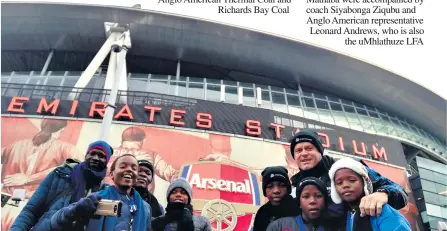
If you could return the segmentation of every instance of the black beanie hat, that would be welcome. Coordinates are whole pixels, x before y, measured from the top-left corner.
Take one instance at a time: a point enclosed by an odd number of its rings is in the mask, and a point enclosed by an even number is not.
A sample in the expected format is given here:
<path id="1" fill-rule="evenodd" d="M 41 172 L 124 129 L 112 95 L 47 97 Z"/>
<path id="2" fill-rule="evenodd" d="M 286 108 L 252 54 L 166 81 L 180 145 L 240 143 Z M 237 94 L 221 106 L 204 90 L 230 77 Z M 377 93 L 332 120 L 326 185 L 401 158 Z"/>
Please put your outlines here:
<path id="1" fill-rule="evenodd" d="M 295 135 L 290 142 L 290 151 L 293 158 L 295 158 L 294 155 L 294 151 L 296 144 L 303 142 L 309 142 L 313 144 L 321 154 L 322 156 L 324 153 L 324 149 L 320 139 L 320 136 L 315 132 L 311 130 L 305 129 L 301 130 L 300 131 L 300 132 L 296 134 Z"/>
<path id="2" fill-rule="evenodd" d="M 144 160 L 138 160 L 139 167 L 140 166 L 144 166 L 148 167 L 152 174 L 154 174 L 154 168 L 152 164 L 152 163 L 149 162 L 149 161 L 142 159 Z"/>
<path id="3" fill-rule="evenodd" d="M 300 196 L 305 186 L 309 185 L 313 185 L 317 187 L 318 189 L 323 195 L 325 202 L 325 207 L 327 207 L 329 202 L 329 197 L 327 188 L 323 181 L 318 178 L 312 177 L 306 177 L 300 181 L 296 190 L 296 197 L 299 204 L 300 202 Z"/>
<path id="4" fill-rule="evenodd" d="M 262 187 L 264 196 L 266 196 L 266 188 L 268 184 L 274 181 L 278 181 L 283 183 L 286 184 L 287 190 L 287 194 L 291 194 L 291 185 L 290 181 L 288 177 L 288 171 L 285 167 L 281 166 L 274 166 L 272 167 L 267 167 L 263 170 L 261 174 L 262 176 Z"/>

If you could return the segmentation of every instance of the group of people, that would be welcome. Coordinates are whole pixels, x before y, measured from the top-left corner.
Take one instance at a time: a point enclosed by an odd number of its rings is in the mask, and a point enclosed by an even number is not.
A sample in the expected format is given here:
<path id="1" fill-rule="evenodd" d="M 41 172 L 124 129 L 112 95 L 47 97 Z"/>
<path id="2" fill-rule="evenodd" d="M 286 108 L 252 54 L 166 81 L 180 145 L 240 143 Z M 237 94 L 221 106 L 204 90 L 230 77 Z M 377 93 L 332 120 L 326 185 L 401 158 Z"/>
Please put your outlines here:
<path id="1" fill-rule="evenodd" d="M 207 218 L 193 214 L 192 201 L 192 189 L 188 181 L 182 177 L 172 180 L 166 194 L 168 203 L 165 210 L 148 188 L 153 179 L 154 168 L 151 162 L 143 159 L 138 160 L 133 154 L 123 154 L 115 158 L 108 172 L 106 167 L 113 154 L 113 148 L 107 143 L 103 141 L 96 141 L 89 145 L 83 163 L 68 158 L 65 164 L 53 170 L 42 182 L 14 222 L 10 229 L 12 231 L 50 231 L 54 230 L 73 231 L 128 231 L 132 230 L 139 231 L 149 230 L 154 231 L 211 231 L 211 225 Z M 120 216 L 100 216 L 96 214 L 99 204 L 102 199 L 122 202 Z M 104 179 L 109 171 L 113 184 L 104 184 Z"/>
<path id="2" fill-rule="evenodd" d="M 148 185 L 152 183 L 154 170 L 153 163 L 147 160 L 138 160 L 133 154 L 122 154 L 116 157 L 107 171 L 108 163 L 113 154 L 113 148 L 104 141 L 96 141 L 89 145 L 83 163 L 69 158 L 65 164 L 53 170 L 42 182 L 16 219 L 10 231 L 47 231 L 51 230 L 96 231 L 150 230 L 155 231 L 212 231 L 209 220 L 205 217 L 194 214 L 192 204 L 192 188 L 185 178 L 177 178 L 172 180 L 166 193 L 167 205 L 165 209 L 148 189 Z M 290 152 L 301 170 L 289 180 L 288 170 L 281 166 L 266 167 L 261 174 L 263 194 L 269 201 L 257 210 L 252 231 L 320 231 L 324 230 L 397 231 L 411 230 L 409 223 L 397 210 L 407 206 L 407 195 L 402 187 L 377 173 L 361 161 L 345 158 L 337 161 L 331 157 L 324 155 L 324 148 L 317 133 L 309 130 L 302 130 L 291 139 Z M 95 214 L 99 203 L 102 199 L 122 201 L 121 216 L 99 216 Z M 104 184 L 104 179 L 108 173 L 114 184 Z"/>
<path id="3" fill-rule="evenodd" d="M 290 151 L 298 166 L 300 171 L 289 180 L 287 169 L 281 166 L 267 167 L 262 173 L 262 186 L 264 195 L 270 200 L 258 210 L 255 218 L 253 231 L 357 231 L 407 231 L 412 230 L 410 225 L 404 216 L 396 210 L 406 207 L 408 197 L 403 188 L 369 168 L 365 163 L 349 158 L 344 158 L 337 161 L 331 157 L 324 155 L 324 148 L 317 133 L 309 130 L 302 130 L 293 137 L 290 147 Z"/>

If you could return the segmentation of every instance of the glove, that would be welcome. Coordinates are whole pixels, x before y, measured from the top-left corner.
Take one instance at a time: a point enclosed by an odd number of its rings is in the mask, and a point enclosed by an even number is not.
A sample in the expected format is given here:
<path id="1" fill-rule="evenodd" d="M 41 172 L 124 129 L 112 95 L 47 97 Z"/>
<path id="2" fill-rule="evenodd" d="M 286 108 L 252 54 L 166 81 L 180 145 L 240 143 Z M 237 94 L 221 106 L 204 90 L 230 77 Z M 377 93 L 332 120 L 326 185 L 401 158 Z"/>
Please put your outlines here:
<path id="1" fill-rule="evenodd" d="M 73 207 L 70 208 L 72 214 L 77 217 L 80 216 L 89 216 L 93 215 L 96 211 L 98 204 L 99 200 L 101 200 L 101 198 L 97 193 L 93 193 L 75 203 L 74 203 Z"/>

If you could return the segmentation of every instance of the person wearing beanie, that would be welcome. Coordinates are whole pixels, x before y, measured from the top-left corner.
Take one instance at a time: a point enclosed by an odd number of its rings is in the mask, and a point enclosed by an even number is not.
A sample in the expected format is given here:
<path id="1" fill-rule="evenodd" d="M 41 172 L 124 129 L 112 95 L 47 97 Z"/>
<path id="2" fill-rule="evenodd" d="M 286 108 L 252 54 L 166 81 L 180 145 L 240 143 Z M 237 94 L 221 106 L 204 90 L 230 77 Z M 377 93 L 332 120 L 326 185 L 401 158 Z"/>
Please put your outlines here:
<path id="1" fill-rule="evenodd" d="M 300 210 L 292 196 L 290 195 L 291 191 L 291 184 L 288 175 L 288 170 L 281 166 L 266 167 L 261 174 L 262 176 L 262 187 L 264 196 L 270 201 L 260 207 L 256 214 L 254 222 L 253 231 L 265 231 L 270 223 L 277 219 L 284 217 L 295 216 L 299 214 Z"/>
<path id="2" fill-rule="evenodd" d="M 191 204 L 192 198 L 192 190 L 191 186 L 187 180 L 183 178 L 177 178 L 172 181 L 168 188 L 166 196 L 168 204 L 166 208 L 166 215 L 155 218 L 152 222 L 152 231 L 163 231 L 167 230 L 172 231 L 212 231 L 211 226 L 209 221 L 206 217 L 193 214 L 193 208 Z"/>
<path id="3" fill-rule="evenodd" d="M 331 182 L 328 174 L 329 170 L 336 161 L 335 159 L 324 154 L 324 148 L 319 137 L 318 133 L 308 129 L 302 129 L 291 139 L 290 150 L 291 154 L 300 170 L 299 172 L 292 177 L 292 196 L 294 196 L 294 191 L 301 180 L 307 177 L 315 177 L 321 179 L 325 184 L 329 192 L 331 188 Z M 368 176 L 373 183 L 373 193 L 362 198 L 363 203 L 360 204 L 360 209 L 363 214 L 372 216 L 379 215 L 374 213 L 375 209 L 383 205 L 387 203 L 395 209 L 400 209 L 406 206 L 408 201 L 408 196 L 401 186 L 382 176 L 375 171 L 367 167 Z M 335 204 L 330 200 L 328 204 L 328 219 L 339 220 L 344 214 L 344 209 L 343 204 Z M 360 161 L 361 164 L 366 165 L 363 161 Z M 371 205 L 374 209 L 370 209 Z"/>
<path id="4" fill-rule="evenodd" d="M 319 178 L 309 177 L 302 180 L 296 190 L 296 203 L 301 210 L 301 214 L 297 216 L 292 216 L 279 219 L 271 223 L 266 230 L 269 231 L 281 231 L 285 230 L 290 231 L 306 231 L 314 230 L 319 231 L 338 230 L 331 224 L 325 222 L 325 214 L 327 211 L 327 207 L 329 200 L 329 198 L 325 184 Z"/>
<path id="5" fill-rule="evenodd" d="M 108 161 L 113 153 L 113 149 L 107 142 L 99 140 L 92 143 L 88 146 L 83 163 L 73 159 L 67 159 L 63 165 L 58 167 L 48 174 L 46 178 L 41 183 L 36 191 L 25 206 L 9 230 L 29 230 L 34 226 L 34 231 L 38 226 L 45 230 L 50 230 L 50 216 L 63 207 L 61 200 L 69 198 L 71 202 L 76 202 L 92 192 L 99 191 L 102 185 L 103 180 L 106 175 L 106 166 Z"/>
<path id="6" fill-rule="evenodd" d="M 153 173 L 154 169 L 152 164 L 147 160 L 138 160 L 139 167 L 137 179 L 135 183 L 134 188 L 140 195 L 143 199 L 145 201 L 151 206 L 152 210 L 152 217 L 155 218 L 160 216 L 164 214 L 164 209 L 158 201 L 156 197 L 148 190 L 148 186 L 150 185 L 153 180 Z"/>
<path id="7" fill-rule="evenodd" d="M 346 204 L 345 209 L 346 221 L 342 227 L 343 230 L 382 231 L 410 231 L 411 227 L 405 217 L 395 209 L 386 203 L 376 207 L 377 211 L 381 210 L 380 215 L 376 216 L 361 216 L 360 209 L 361 199 L 365 196 L 371 195 L 373 192 L 373 183 L 370 178 L 366 167 L 359 162 L 349 158 L 343 158 L 335 163 L 330 169 L 329 174 L 331 181 L 331 197 L 333 202 L 337 204 Z"/>

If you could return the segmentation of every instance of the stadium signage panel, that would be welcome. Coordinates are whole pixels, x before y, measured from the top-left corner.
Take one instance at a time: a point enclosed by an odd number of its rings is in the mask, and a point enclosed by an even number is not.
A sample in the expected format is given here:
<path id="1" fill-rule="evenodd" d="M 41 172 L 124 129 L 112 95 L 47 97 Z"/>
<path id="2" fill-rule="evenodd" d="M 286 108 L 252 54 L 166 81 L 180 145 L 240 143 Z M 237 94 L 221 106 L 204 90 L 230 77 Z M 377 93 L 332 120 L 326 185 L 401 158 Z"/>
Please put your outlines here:
<path id="1" fill-rule="evenodd" d="M 166 125 L 207 130 L 288 142 L 294 134 L 304 127 L 312 127 L 321 136 L 324 147 L 333 150 L 352 154 L 357 156 L 394 164 L 405 167 L 405 158 L 401 144 L 397 141 L 387 138 L 368 134 L 283 113 L 270 110 L 208 101 L 198 100 L 192 105 L 143 105 L 121 104 L 116 107 L 114 120 L 162 125 Z M 2 113 L 8 113 L 38 115 L 48 115 L 69 117 L 101 119 L 104 115 L 107 102 L 81 102 L 74 100 L 47 99 L 45 98 L 37 99 L 26 97 L 2 97 Z M 273 122 L 280 118 L 292 121 L 299 121 L 304 125 L 301 127 L 295 127 Z"/>

